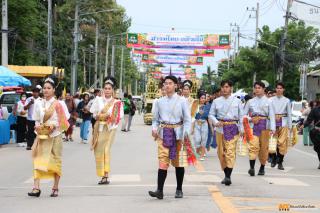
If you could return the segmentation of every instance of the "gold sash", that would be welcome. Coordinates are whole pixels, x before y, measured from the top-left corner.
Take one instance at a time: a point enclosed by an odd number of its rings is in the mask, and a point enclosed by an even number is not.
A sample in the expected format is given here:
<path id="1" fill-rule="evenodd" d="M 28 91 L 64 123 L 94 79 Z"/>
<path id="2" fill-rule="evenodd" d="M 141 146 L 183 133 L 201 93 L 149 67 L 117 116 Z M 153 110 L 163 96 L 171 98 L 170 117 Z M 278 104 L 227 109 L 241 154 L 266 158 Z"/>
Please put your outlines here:
<path id="1" fill-rule="evenodd" d="M 58 102 L 57 100 L 53 102 L 47 110 L 45 110 L 45 113 L 43 119 L 43 124 L 44 124 L 52 117 L 55 110 L 56 105 Z M 36 157 L 37 154 L 39 150 L 38 151 L 39 146 L 38 145 L 40 141 L 39 137 L 37 136 L 32 147 L 32 157 Z"/>
<path id="2" fill-rule="evenodd" d="M 91 150 L 93 150 L 96 146 L 98 141 L 99 133 L 99 127 L 100 123 L 99 118 L 100 115 L 106 114 L 113 105 L 114 103 L 114 99 L 112 99 L 109 103 L 105 105 L 105 106 L 102 110 L 98 115 L 93 129 L 93 135 L 91 143 Z"/>

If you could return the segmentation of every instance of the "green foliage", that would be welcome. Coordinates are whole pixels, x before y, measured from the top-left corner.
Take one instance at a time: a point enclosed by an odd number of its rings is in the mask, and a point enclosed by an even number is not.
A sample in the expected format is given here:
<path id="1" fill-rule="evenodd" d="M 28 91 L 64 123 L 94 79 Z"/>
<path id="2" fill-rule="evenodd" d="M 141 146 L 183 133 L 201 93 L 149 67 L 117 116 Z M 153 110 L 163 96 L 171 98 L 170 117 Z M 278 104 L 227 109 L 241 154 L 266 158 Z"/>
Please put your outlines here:
<path id="1" fill-rule="evenodd" d="M 279 50 L 280 42 L 283 32 L 282 28 L 277 29 L 273 32 L 271 32 L 268 26 L 264 26 L 261 31 L 261 42 L 259 44 L 257 51 L 253 48 L 246 47 L 241 49 L 234 61 L 230 61 L 230 68 L 228 71 L 227 61 L 220 63 L 218 68 L 218 72 L 222 79 L 229 79 L 235 82 L 235 88 L 243 88 L 248 92 L 252 92 L 253 78 L 253 74 L 255 70 L 257 74 L 257 80 L 266 80 L 274 87 L 276 80 L 276 72 L 280 62 L 280 54 Z M 298 68 L 301 63 L 308 63 L 320 56 L 320 40 L 319 31 L 312 27 L 308 27 L 302 22 L 293 22 L 289 24 L 285 55 L 284 74 L 283 80 L 286 85 L 286 91 L 288 96 L 293 99 L 299 99 L 299 82 L 300 74 Z"/>
<path id="2" fill-rule="evenodd" d="M 93 75 L 94 67 L 94 53 L 91 47 L 95 45 L 95 24 L 98 23 L 100 32 L 98 52 L 99 60 L 98 72 L 104 72 L 107 35 L 117 35 L 111 39 L 109 53 L 111 55 L 111 44 L 117 45 L 116 52 L 116 67 L 115 65 L 116 76 L 119 80 L 121 52 L 120 45 L 125 45 L 125 32 L 127 32 L 131 24 L 131 19 L 127 16 L 123 7 L 119 5 L 113 0 L 78 0 L 80 7 L 80 39 L 79 44 L 78 83 L 78 87 L 87 87 L 91 85 L 83 85 L 83 69 L 85 65 L 88 71 L 90 66 Z M 22 65 L 47 65 L 47 1 L 39 0 L 8 0 L 9 27 L 10 31 L 9 36 L 9 64 Z M 65 69 L 66 78 L 66 82 L 70 82 L 71 64 L 73 45 L 74 17 L 76 0 L 53 0 L 53 65 Z M 126 83 L 131 79 L 139 79 L 139 74 L 136 67 L 131 61 L 129 51 L 126 49 L 124 56 L 124 67 Z M 98 11 L 110 10 L 111 8 L 115 11 L 96 13 Z M 108 72 L 110 73 L 111 56 L 109 58 L 109 63 Z M 91 51 L 91 65 L 88 59 Z M 84 65 L 83 61 L 83 57 L 87 57 Z M 91 79 L 92 84 L 94 78 L 92 74 Z M 87 13 L 95 13 L 91 14 L 84 15 Z M 120 36 L 121 32 L 124 35 Z"/>

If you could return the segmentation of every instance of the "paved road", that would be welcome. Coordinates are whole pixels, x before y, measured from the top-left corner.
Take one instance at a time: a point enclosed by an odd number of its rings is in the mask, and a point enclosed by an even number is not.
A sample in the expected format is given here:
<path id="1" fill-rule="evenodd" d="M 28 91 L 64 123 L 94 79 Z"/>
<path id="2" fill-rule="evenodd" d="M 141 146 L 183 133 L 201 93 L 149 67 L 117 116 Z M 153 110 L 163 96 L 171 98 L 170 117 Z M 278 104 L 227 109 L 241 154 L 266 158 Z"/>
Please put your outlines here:
<path id="1" fill-rule="evenodd" d="M 27 192 L 32 188 L 32 163 L 30 152 L 13 144 L 4 146 L 0 150 L 0 212 L 20 213 L 37 212 L 64 212 L 68 213 L 91 212 L 99 213 L 112 212 L 122 213 L 131 212 L 176 213 L 238 212 L 278 212 L 278 204 L 305 205 L 310 205 L 314 207 L 305 211 L 310 212 L 320 212 L 320 170 L 317 170 L 318 162 L 317 158 L 311 147 L 305 147 L 300 143 L 294 148 L 290 150 L 284 164 L 286 171 L 269 168 L 266 169 L 266 177 L 249 177 L 247 173 L 249 160 L 245 157 L 238 157 L 233 176 L 233 183 L 230 188 L 219 184 L 223 175 L 220 169 L 215 149 L 211 151 L 206 160 L 197 166 L 188 168 L 186 172 L 184 187 L 185 198 L 180 200 L 174 199 L 175 187 L 175 175 L 172 167 L 169 173 L 165 188 L 165 199 L 161 201 L 150 198 L 146 191 L 156 189 L 157 162 L 156 145 L 150 135 L 150 127 L 143 125 L 142 117 L 135 116 L 134 125 L 131 132 L 125 133 L 119 131 L 112 148 L 111 177 L 111 185 L 105 186 L 97 186 L 98 179 L 95 174 L 95 164 L 93 154 L 87 145 L 76 142 L 64 143 L 63 166 L 63 175 L 60 188 L 60 196 L 56 198 L 50 198 L 51 181 L 42 181 L 42 194 L 40 198 L 27 197 Z M 301 208 L 291 209 L 291 212 L 304 212 Z M 78 128 L 75 133 L 75 140 L 79 141 Z"/>

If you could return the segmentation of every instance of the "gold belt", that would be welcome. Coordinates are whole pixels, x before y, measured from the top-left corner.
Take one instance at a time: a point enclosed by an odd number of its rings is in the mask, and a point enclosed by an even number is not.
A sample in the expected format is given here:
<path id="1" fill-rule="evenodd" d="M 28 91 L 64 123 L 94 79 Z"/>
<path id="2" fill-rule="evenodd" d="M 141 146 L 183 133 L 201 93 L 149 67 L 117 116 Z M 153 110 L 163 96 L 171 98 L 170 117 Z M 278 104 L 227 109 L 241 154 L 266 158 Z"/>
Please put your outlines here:
<path id="1" fill-rule="evenodd" d="M 207 120 L 196 120 L 197 124 L 200 125 L 204 124 L 206 121 Z"/>
<path id="2" fill-rule="evenodd" d="M 279 118 L 287 117 L 287 114 L 277 114 L 275 115 L 276 119 L 281 119 Z"/>
<path id="3" fill-rule="evenodd" d="M 160 127 L 163 128 L 177 128 L 182 126 L 182 124 L 160 124 Z"/>
<path id="4" fill-rule="evenodd" d="M 224 125 L 230 125 L 237 124 L 237 121 L 219 121 Z"/>

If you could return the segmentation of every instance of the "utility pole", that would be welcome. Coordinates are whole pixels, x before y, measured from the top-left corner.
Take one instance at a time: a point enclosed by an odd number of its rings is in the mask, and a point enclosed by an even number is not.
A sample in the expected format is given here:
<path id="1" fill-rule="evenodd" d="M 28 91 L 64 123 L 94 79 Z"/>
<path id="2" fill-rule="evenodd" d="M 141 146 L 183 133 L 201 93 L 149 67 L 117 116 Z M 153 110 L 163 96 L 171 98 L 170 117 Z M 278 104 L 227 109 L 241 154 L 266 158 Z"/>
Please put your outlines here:
<path id="1" fill-rule="evenodd" d="M 237 46 L 238 44 L 237 48 L 238 54 L 240 51 L 240 27 L 238 24 L 237 29 L 238 32 L 237 37 L 238 39 Z"/>
<path id="2" fill-rule="evenodd" d="M 257 4 L 256 8 L 252 8 L 252 9 L 247 8 L 247 11 L 256 12 L 255 17 L 251 17 L 251 15 L 248 17 L 252 18 L 255 18 L 256 20 L 256 25 L 255 42 L 255 50 L 257 53 L 258 47 L 258 43 L 259 27 L 259 2 L 257 2 Z M 256 82 L 256 78 L 257 74 L 255 69 L 253 75 L 253 83 Z"/>
<path id="3" fill-rule="evenodd" d="M 111 76 L 114 77 L 115 77 L 115 63 L 114 65 L 115 61 L 115 45 L 112 45 L 112 51 L 111 66 Z"/>
<path id="4" fill-rule="evenodd" d="M 291 9 L 292 4 L 292 0 L 288 0 L 286 13 L 285 18 L 284 34 L 283 35 L 281 39 L 280 46 L 280 55 L 281 59 L 280 66 L 278 70 L 277 80 L 282 81 L 283 79 L 284 66 L 285 56 L 285 45 L 287 38 L 288 27 L 289 19 L 291 15 L 290 9 Z"/>
<path id="5" fill-rule="evenodd" d="M 7 66 L 8 64 L 8 5 L 7 0 L 2 0 L 2 30 L 1 28 L 2 34 L 2 66 Z"/>
<path id="6" fill-rule="evenodd" d="M 88 72 L 89 70 L 88 77 L 88 82 L 89 88 L 91 85 L 91 66 L 92 68 L 91 64 L 92 64 L 91 58 L 92 50 L 90 46 L 89 53 L 89 59 Z"/>
<path id="7" fill-rule="evenodd" d="M 123 78 L 123 71 L 124 57 L 124 48 L 122 45 L 121 52 L 121 61 L 120 76 L 120 82 L 119 87 L 120 91 L 120 95 L 122 95 L 122 86 L 123 82 L 122 84 Z"/>
<path id="8" fill-rule="evenodd" d="M 109 53 L 109 46 L 110 40 L 110 36 L 108 33 L 107 37 L 106 48 L 105 64 L 105 70 L 104 77 L 108 76 L 108 61 L 109 57 L 108 59 L 109 55 L 108 57 Z"/>
<path id="9" fill-rule="evenodd" d="M 83 79 L 84 87 L 86 87 L 86 52 L 84 48 L 83 50 Z"/>
<path id="10" fill-rule="evenodd" d="M 48 50 L 47 57 L 48 57 L 47 60 L 47 64 L 48 66 L 52 66 L 52 0 L 48 0 L 48 18 L 47 22 L 49 23 L 47 23 L 48 29 L 48 37 L 47 52 Z"/>
<path id="11" fill-rule="evenodd" d="M 94 74 L 94 87 L 96 87 L 98 82 L 97 83 L 98 79 L 98 49 L 99 33 L 99 27 L 98 22 L 96 22 L 95 43 L 95 59 Z"/>
<path id="12" fill-rule="evenodd" d="M 72 60 L 71 79 L 71 93 L 74 94 L 75 94 L 77 86 L 77 77 L 78 57 L 78 49 L 79 31 L 79 4 L 78 0 L 76 0 L 75 13 L 74 31 L 73 36 L 73 53 Z"/>

